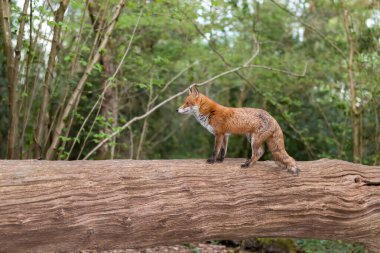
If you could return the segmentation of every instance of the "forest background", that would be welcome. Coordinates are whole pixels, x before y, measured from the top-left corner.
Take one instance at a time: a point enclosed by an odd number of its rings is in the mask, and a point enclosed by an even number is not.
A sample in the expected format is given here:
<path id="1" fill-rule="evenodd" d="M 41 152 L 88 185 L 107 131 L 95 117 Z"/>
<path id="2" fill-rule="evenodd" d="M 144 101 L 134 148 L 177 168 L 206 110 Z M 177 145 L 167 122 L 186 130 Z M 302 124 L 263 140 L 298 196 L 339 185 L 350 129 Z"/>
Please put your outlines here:
<path id="1" fill-rule="evenodd" d="M 46 1 L 36 0 L 14 1 L 0 0 L 1 37 L 0 61 L 0 157 L 4 159 L 54 159 L 64 160 L 87 159 L 149 159 L 208 158 L 214 139 L 194 118 L 176 114 L 175 109 L 182 103 L 186 88 L 193 83 L 205 83 L 199 90 L 221 104 L 236 107 L 253 107 L 266 109 L 276 118 L 283 129 L 288 153 L 298 160 L 313 160 L 321 158 L 332 158 L 372 165 L 380 165 L 380 3 L 375 0 L 354 0 L 350 1 L 328 0 L 246 0 L 170 1 L 78 0 Z M 296 246 L 299 250 L 341 249 L 348 252 L 363 251 L 361 247 L 332 242 L 299 240 Z M 247 157 L 250 146 L 244 137 L 232 136 L 227 157 Z M 262 159 L 271 159 L 270 153 Z"/>

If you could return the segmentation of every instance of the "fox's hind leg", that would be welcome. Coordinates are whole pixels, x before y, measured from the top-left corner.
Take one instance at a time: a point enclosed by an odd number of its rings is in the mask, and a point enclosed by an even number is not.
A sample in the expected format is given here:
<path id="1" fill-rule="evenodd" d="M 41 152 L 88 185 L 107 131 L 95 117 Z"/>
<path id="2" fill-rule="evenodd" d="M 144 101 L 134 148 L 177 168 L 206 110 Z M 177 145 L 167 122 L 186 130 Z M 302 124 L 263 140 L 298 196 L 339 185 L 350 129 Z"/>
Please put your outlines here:
<path id="1" fill-rule="evenodd" d="M 287 169 L 289 173 L 296 174 L 294 175 L 299 175 L 300 171 L 300 170 L 297 165 L 295 160 L 286 152 L 284 144 L 283 136 L 282 132 L 280 128 L 279 127 L 271 137 L 267 139 L 267 143 L 268 147 L 271 152 L 274 159 L 276 163 L 280 168 Z"/>
<path id="2" fill-rule="evenodd" d="M 257 160 L 258 160 L 264 155 L 265 151 L 264 147 L 262 144 L 257 151 L 257 156 L 258 156 Z"/>
<path id="3" fill-rule="evenodd" d="M 244 164 L 241 165 L 242 168 L 247 168 L 261 158 L 264 153 L 265 152 L 262 144 L 264 143 L 260 142 L 258 138 L 253 134 L 247 134 L 247 138 L 251 144 L 252 155 L 247 160 Z"/>
<path id="4" fill-rule="evenodd" d="M 223 162 L 227 152 L 227 150 L 229 137 L 226 133 L 224 136 L 222 145 L 219 156 L 216 160 L 218 162 Z"/>

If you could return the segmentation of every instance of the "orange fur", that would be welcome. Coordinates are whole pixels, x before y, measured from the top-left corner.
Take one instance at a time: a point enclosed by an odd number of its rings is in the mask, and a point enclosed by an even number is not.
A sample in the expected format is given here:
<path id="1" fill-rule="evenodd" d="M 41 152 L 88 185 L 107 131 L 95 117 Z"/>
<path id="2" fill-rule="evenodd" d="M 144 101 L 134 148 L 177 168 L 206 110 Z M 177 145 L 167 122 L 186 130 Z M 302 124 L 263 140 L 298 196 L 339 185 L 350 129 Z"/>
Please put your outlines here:
<path id="1" fill-rule="evenodd" d="M 251 145 L 252 151 L 252 155 L 241 167 L 247 167 L 256 162 L 264 153 L 263 143 L 266 142 L 268 147 L 271 152 L 274 159 L 280 167 L 287 168 L 289 172 L 296 174 L 300 171 L 297 167 L 295 160 L 287 153 L 285 149 L 282 130 L 276 120 L 265 110 L 253 108 L 234 108 L 222 106 L 198 91 L 194 85 L 189 90 L 189 95 L 185 100 L 185 102 L 177 111 L 181 113 L 193 114 L 201 124 L 209 130 L 215 137 L 215 145 L 213 154 L 211 158 L 206 161 L 213 164 L 215 161 L 222 162 L 227 152 L 228 138 L 229 134 L 242 134 L 246 136 Z"/>

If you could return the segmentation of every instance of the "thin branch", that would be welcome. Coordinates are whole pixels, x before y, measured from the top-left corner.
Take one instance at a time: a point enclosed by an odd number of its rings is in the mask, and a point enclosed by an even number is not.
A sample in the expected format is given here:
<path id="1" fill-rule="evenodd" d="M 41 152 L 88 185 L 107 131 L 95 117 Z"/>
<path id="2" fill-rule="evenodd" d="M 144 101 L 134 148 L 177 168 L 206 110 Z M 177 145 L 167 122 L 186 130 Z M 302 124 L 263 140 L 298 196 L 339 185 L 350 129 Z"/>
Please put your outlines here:
<path id="1" fill-rule="evenodd" d="M 130 134 L 130 159 L 133 159 L 134 151 L 134 135 L 131 127 L 129 125 L 128 129 Z"/>
<path id="2" fill-rule="evenodd" d="M 101 109 L 101 107 L 99 107 L 95 116 L 95 118 L 84 140 L 80 150 L 76 158 L 76 160 L 79 160 L 80 156 L 81 156 L 84 149 L 88 140 L 91 135 L 91 134 L 96 122 L 97 122 L 96 119 L 100 113 Z M 67 161 L 69 159 L 74 147 L 77 140 L 79 140 L 79 135 L 80 131 L 78 131 L 78 133 L 75 139 L 74 140 L 69 152 L 66 158 Z M 92 108 L 95 109 L 95 107 Z"/>
<path id="3" fill-rule="evenodd" d="M 52 12 L 53 14 L 55 12 L 50 0 L 47 0 L 48 5 L 50 9 Z"/>
<path id="4" fill-rule="evenodd" d="M 139 142 L 137 150 L 136 159 L 140 159 L 140 156 L 141 152 L 145 139 L 148 126 L 148 118 L 147 116 L 144 120 L 141 133 Z M 149 88 L 150 89 L 149 92 L 148 104 L 146 108 L 146 111 L 149 111 L 150 107 L 152 103 L 151 101 L 152 101 L 153 92 L 152 81 L 153 78 L 151 77 Z"/>
<path id="5" fill-rule="evenodd" d="M 22 16 L 20 18 L 20 23 L 19 28 L 16 45 L 15 50 L 15 59 L 14 63 L 15 69 L 14 75 L 15 75 L 14 79 L 16 83 L 17 83 L 19 71 L 19 68 L 18 68 L 21 56 L 21 50 L 24 33 L 25 22 L 26 20 L 28 7 L 29 5 L 29 0 L 25 0 L 23 8 Z"/>
<path id="6" fill-rule="evenodd" d="M 74 57 L 72 63 L 72 67 L 70 73 L 70 75 L 73 75 L 75 70 L 76 70 L 77 65 L 77 61 L 79 57 L 80 53 L 80 49 L 82 45 L 86 45 L 87 43 L 87 39 L 81 43 L 78 41 L 80 41 L 83 30 L 85 18 L 86 11 L 83 11 L 83 12 L 80 23 L 80 28 L 78 32 L 75 37 L 75 41 L 74 43 L 76 46 L 74 52 Z M 89 0 L 86 0 L 84 9 L 86 10 L 88 6 L 89 2 Z M 91 33 L 90 32 L 88 36 L 90 36 Z"/>
<path id="7" fill-rule="evenodd" d="M 38 27 L 36 33 L 35 39 L 33 41 L 33 1 L 30 1 L 29 26 L 29 43 L 27 55 L 26 64 L 25 76 L 23 84 L 24 87 L 23 92 L 24 94 L 28 94 L 28 88 L 29 78 L 31 67 L 33 64 L 33 60 L 35 56 L 36 55 L 32 53 L 37 42 L 43 22 L 40 22 Z M 22 113 L 24 110 L 24 105 L 26 102 L 28 96 L 26 96 L 21 99 L 20 103 L 19 112 L 21 117 L 23 118 L 24 114 Z M 22 149 L 22 147 L 19 148 Z M 22 146 L 22 141 L 21 144 Z"/>

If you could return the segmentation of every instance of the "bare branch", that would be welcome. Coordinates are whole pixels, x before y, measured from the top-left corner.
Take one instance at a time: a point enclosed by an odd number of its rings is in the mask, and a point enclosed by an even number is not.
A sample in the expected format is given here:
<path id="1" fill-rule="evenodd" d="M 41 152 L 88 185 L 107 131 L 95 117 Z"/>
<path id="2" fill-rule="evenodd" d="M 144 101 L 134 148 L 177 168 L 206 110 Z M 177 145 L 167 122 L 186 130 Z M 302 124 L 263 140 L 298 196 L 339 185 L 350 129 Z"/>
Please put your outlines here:
<path id="1" fill-rule="evenodd" d="M 148 118 L 147 116 L 144 120 L 143 124 L 139 141 L 136 154 L 136 159 L 140 159 L 140 156 L 145 139 L 148 127 Z M 149 94 L 148 103 L 146 109 L 146 111 L 149 111 L 151 104 L 153 93 L 152 80 L 152 76 L 151 78 L 149 88 Z"/>
<path id="2" fill-rule="evenodd" d="M 95 116 L 95 118 L 91 125 L 81 147 L 81 148 L 76 158 L 76 160 L 79 160 L 80 156 L 81 156 L 84 149 L 88 140 L 91 135 L 91 134 L 96 122 L 97 122 L 96 119 L 100 113 L 101 109 L 101 107 L 99 107 Z M 81 128 L 74 140 L 69 152 L 66 158 L 66 160 L 69 160 L 70 157 L 72 152 L 75 145 L 75 144 L 79 138 L 79 134 L 82 129 L 83 128 Z M 86 122 L 84 122 L 81 127 L 83 127 L 85 123 Z M 97 107 L 93 107 L 94 110 Z M 88 119 L 89 118 L 85 119 L 88 120 Z"/>
<path id="3" fill-rule="evenodd" d="M 253 44 L 255 48 L 255 50 L 250 59 L 248 59 L 246 63 L 242 66 L 246 66 L 250 64 L 253 60 L 254 59 L 257 57 L 260 51 L 260 45 L 257 40 L 255 33 L 252 33 L 253 40 Z"/>
<path id="4" fill-rule="evenodd" d="M 80 28 L 78 32 L 75 36 L 75 40 L 74 44 L 76 45 L 74 52 L 74 57 L 72 63 L 72 67 L 70 73 L 72 76 L 77 67 L 77 63 L 80 53 L 80 51 L 81 45 L 85 45 L 87 44 L 87 40 L 88 38 L 84 41 L 82 41 L 82 43 L 79 42 L 81 38 L 81 34 L 82 34 L 85 21 L 85 16 L 86 12 L 84 10 L 83 12 L 80 23 Z M 86 0 L 85 4 L 85 8 L 86 10 L 89 4 L 89 0 Z M 90 32 L 88 36 L 90 36 L 91 33 Z"/>
<path id="5" fill-rule="evenodd" d="M 131 126 L 128 127 L 128 128 L 130 135 L 130 159 L 133 159 L 134 153 L 134 136 Z"/>
<path id="6" fill-rule="evenodd" d="M 47 0 L 48 5 L 50 9 L 52 12 L 53 14 L 55 12 L 50 0 Z"/>
<path id="7" fill-rule="evenodd" d="M 19 69 L 18 68 L 21 56 L 21 51 L 22 41 L 24 34 L 25 21 L 27 16 L 27 12 L 29 4 L 29 0 L 25 0 L 23 8 L 22 16 L 20 18 L 20 23 L 19 28 L 16 45 L 15 50 L 15 60 L 14 64 L 15 68 L 14 76 L 15 82 L 17 82 L 18 78 Z"/>

